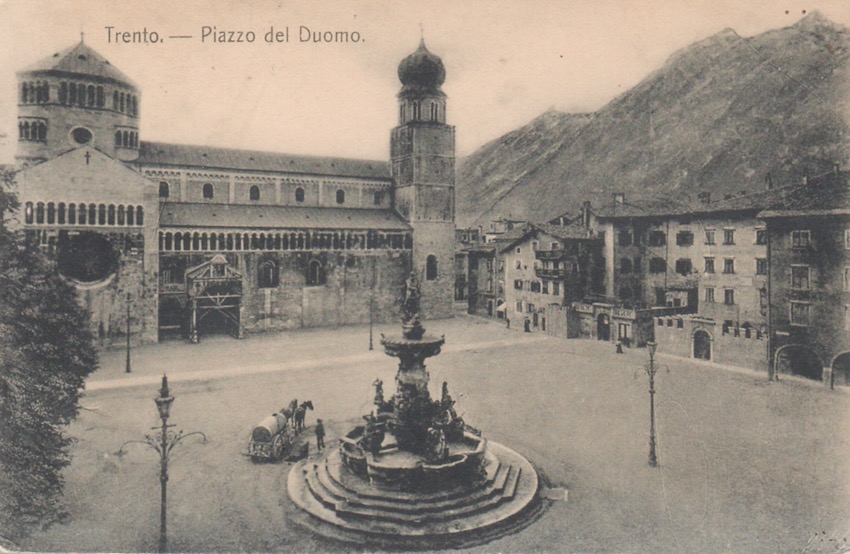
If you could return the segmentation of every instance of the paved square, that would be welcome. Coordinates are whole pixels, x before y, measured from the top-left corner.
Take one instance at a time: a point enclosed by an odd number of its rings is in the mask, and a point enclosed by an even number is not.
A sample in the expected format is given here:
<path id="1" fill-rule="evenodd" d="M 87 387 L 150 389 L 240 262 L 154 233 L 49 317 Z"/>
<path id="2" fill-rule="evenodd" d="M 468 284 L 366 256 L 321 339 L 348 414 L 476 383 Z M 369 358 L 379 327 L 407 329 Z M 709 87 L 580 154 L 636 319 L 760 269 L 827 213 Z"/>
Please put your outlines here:
<path id="1" fill-rule="evenodd" d="M 540 519 L 522 531 L 474 549 L 491 552 L 844 552 L 850 535 L 850 441 L 846 432 L 850 403 L 847 393 L 792 379 L 769 384 L 764 375 L 742 373 L 658 355 L 663 368 L 656 377 L 660 468 L 648 467 L 649 401 L 644 349 L 617 355 L 610 344 L 581 340 L 563 340 L 509 330 L 495 322 L 463 316 L 453 320 L 424 322 L 430 333 L 447 335 L 442 354 L 429 360 L 432 390 L 445 379 L 464 419 L 487 436 L 525 455 L 551 486 L 568 489 L 568 501 L 554 501 Z M 170 421 L 186 431 L 201 430 L 210 438 L 206 446 L 187 441 L 179 446 L 169 467 L 169 547 L 180 551 L 361 551 L 369 546 L 346 545 L 315 536 L 299 525 L 299 514 L 285 495 L 288 464 L 254 464 L 244 455 L 252 426 L 293 399 L 312 400 L 317 409 L 307 415 L 308 434 L 319 416 L 325 421 L 328 445 L 371 407 L 375 377 L 392 384 L 396 362 L 381 352 L 377 333 L 398 332 L 397 324 L 376 327 L 374 352 L 368 351 L 368 327 L 356 327 L 256 336 L 240 341 L 218 336 L 195 345 L 174 342 L 133 351 L 133 373 L 125 375 L 123 351 L 105 352 L 101 368 L 90 379 L 82 414 L 70 430 L 75 437 L 74 460 L 66 475 L 71 522 L 33 536 L 23 547 L 34 551 L 152 551 L 157 547 L 159 515 L 158 457 L 140 445 L 121 457 L 114 455 L 124 441 L 140 437 L 159 422 L 153 400 L 162 373 L 167 371 L 175 400 Z"/>

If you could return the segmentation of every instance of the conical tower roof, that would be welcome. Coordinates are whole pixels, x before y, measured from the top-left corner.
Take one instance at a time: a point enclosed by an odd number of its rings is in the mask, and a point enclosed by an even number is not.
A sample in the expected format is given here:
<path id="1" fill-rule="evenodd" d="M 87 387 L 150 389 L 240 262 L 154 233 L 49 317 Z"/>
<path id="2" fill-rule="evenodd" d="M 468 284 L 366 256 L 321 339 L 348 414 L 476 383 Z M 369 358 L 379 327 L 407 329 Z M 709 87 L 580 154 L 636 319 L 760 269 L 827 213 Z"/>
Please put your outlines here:
<path id="1" fill-rule="evenodd" d="M 18 72 L 19 75 L 34 73 L 59 73 L 82 76 L 92 76 L 131 85 L 135 88 L 135 83 L 120 71 L 111 65 L 109 61 L 87 45 L 81 40 L 78 44 L 57 53 Z"/>

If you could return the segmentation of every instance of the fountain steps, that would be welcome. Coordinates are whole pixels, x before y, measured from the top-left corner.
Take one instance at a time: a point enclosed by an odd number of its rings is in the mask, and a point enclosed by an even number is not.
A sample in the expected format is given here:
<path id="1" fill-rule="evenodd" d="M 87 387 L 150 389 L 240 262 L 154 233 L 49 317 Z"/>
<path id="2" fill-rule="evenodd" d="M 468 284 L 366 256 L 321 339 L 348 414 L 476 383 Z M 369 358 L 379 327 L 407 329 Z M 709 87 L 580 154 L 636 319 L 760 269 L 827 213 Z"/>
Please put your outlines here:
<path id="1" fill-rule="evenodd" d="M 391 501 L 394 508 L 404 504 L 413 505 L 420 505 L 424 503 L 438 503 L 442 501 L 448 501 L 467 496 L 471 490 L 468 485 L 455 487 L 441 491 L 415 493 L 388 489 L 377 489 L 371 486 L 368 481 L 350 474 L 338 460 L 338 456 L 335 452 L 325 460 L 326 475 L 332 480 L 333 484 L 344 490 L 354 492 L 355 496 L 380 501 Z M 484 485 L 491 483 L 496 480 L 506 478 L 502 474 L 507 470 L 495 456 L 489 454 L 485 461 L 482 481 Z"/>
<path id="2" fill-rule="evenodd" d="M 434 500 L 424 500 L 418 503 L 400 502 L 387 499 L 361 497 L 356 491 L 341 488 L 333 482 L 325 468 L 319 465 L 306 467 L 306 478 L 311 494 L 324 505 L 339 512 L 356 516 L 386 518 L 390 520 L 400 517 L 404 520 L 413 519 L 421 520 L 423 516 L 437 519 L 459 514 L 509 499 L 514 495 L 521 473 L 520 469 L 500 464 L 495 480 L 482 482 L 479 486 L 470 488 L 463 497 Z"/>
<path id="3" fill-rule="evenodd" d="M 440 492 L 413 493 L 370 487 L 365 479 L 361 484 L 343 468 L 338 453 L 332 453 L 322 462 L 303 461 L 291 469 L 288 481 L 290 498 L 312 517 L 311 527 L 331 536 L 366 536 L 378 539 L 427 538 L 439 541 L 475 536 L 482 531 L 510 525 L 535 502 L 538 485 L 537 474 L 526 459 L 506 447 L 490 442 L 488 450 L 488 462 L 485 466 L 486 476 L 469 485 Z"/>

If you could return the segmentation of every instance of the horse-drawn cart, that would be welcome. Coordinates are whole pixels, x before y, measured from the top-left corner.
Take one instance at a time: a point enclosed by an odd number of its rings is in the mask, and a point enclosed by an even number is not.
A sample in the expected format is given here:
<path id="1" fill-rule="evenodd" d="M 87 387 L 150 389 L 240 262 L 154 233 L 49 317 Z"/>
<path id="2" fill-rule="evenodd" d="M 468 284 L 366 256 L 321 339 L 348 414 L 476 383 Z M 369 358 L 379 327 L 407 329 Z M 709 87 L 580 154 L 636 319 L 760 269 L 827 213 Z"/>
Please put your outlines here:
<path id="1" fill-rule="evenodd" d="M 254 462 L 267 461 L 279 461 L 289 455 L 296 437 L 294 431 L 288 423 L 288 419 L 284 414 L 276 413 L 264 419 L 253 429 L 249 445 L 249 455 Z"/>

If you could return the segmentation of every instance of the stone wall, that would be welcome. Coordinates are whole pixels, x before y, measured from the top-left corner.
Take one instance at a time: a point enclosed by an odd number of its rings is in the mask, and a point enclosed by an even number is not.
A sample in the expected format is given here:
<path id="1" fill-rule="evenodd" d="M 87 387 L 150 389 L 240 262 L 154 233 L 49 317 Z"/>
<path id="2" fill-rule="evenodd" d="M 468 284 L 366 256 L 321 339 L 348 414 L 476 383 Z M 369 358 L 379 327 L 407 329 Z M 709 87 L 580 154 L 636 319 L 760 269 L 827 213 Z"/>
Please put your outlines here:
<path id="1" fill-rule="evenodd" d="M 714 321 L 695 317 L 683 317 L 671 316 L 655 318 L 655 341 L 658 345 L 658 351 L 687 358 L 695 358 L 694 337 L 698 332 L 706 333 L 710 346 L 710 361 L 721 364 L 767 372 L 767 338 L 752 328 L 748 338 L 746 330 L 739 328 L 729 328 L 724 331 L 723 325 Z"/>
<path id="2" fill-rule="evenodd" d="M 355 253 L 317 252 L 229 252 L 225 255 L 232 267 L 242 275 L 241 321 L 245 332 L 253 333 L 315 327 L 324 327 L 368 323 L 370 319 L 370 304 L 374 323 L 398 320 L 403 285 L 410 268 L 410 253 L 398 251 L 363 251 Z M 185 288 L 181 283 L 162 283 L 162 300 L 179 303 L 183 325 L 177 335 L 187 333 L 189 313 Z M 171 253 L 161 255 L 164 267 L 171 265 L 181 268 L 193 267 L 209 260 L 210 254 Z M 273 260 L 279 267 L 279 279 L 277 287 L 259 288 L 258 268 L 265 260 Z M 324 285 L 307 286 L 308 263 L 312 260 L 318 260 L 326 272 Z"/>

